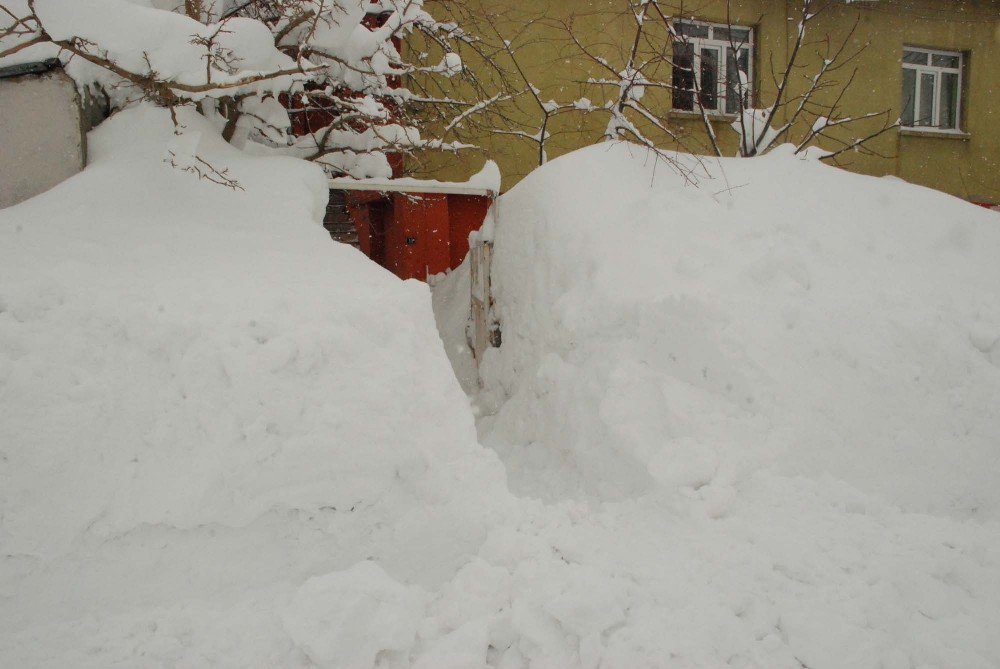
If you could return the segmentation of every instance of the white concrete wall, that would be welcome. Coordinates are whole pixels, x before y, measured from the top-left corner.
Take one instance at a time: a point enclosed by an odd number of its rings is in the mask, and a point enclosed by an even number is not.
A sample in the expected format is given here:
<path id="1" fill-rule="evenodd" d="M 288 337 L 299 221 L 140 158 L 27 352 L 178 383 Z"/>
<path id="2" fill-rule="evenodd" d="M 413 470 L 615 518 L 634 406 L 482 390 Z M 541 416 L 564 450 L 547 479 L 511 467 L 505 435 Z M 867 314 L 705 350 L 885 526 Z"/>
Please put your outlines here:
<path id="1" fill-rule="evenodd" d="M 85 163 L 86 149 L 78 95 L 73 81 L 59 69 L 43 74 L 0 79 L 0 208 L 10 206 L 45 191 L 81 170 Z"/>

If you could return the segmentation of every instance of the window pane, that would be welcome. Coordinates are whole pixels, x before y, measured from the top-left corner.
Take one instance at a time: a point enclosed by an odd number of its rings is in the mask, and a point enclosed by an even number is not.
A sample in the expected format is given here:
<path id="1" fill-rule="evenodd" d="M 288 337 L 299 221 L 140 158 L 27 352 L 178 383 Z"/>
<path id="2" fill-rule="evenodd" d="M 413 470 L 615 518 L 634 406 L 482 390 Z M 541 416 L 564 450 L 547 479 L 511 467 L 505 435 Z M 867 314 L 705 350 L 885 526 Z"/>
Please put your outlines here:
<path id="1" fill-rule="evenodd" d="M 931 56 L 931 65 L 938 67 L 958 69 L 960 66 L 960 57 L 957 55 L 940 55 L 936 54 Z"/>
<path id="2" fill-rule="evenodd" d="M 701 104 L 708 110 L 718 110 L 719 70 L 719 50 L 712 48 L 701 48 L 700 85 L 700 96 Z"/>
<path id="3" fill-rule="evenodd" d="M 928 54 L 924 52 L 904 50 L 903 55 L 903 62 L 910 64 L 927 65 L 928 61 Z"/>
<path id="4" fill-rule="evenodd" d="M 675 25 L 675 30 L 678 35 L 697 38 L 708 38 L 709 34 L 709 26 L 683 22 L 677 22 Z"/>
<path id="5" fill-rule="evenodd" d="M 744 44 L 749 42 L 749 29 L 741 28 L 735 28 L 715 27 L 713 30 L 713 39 L 732 43 L 738 45 Z"/>
<path id="6" fill-rule="evenodd" d="M 742 96 L 744 108 L 748 107 L 749 99 L 749 49 L 740 49 L 738 57 L 732 48 L 727 48 L 726 89 L 725 112 L 730 113 L 738 113 L 740 109 L 739 101 Z"/>
<path id="7" fill-rule="evenodd" d="M 916 125 L 921 126 L 926 126 L 933 125 L 934 121 L 933 116 L 933 109 L 935 93 L 935 77 L 934 73 L 920 72 L 920 88 L 918 106 L 918 117 L 916 121 Z"/>
<path id="8" fill-rule="evenodd" d="M 959 90 L 957 73 L 941 73 L 940 78 L 940 92 L 939 105 L 940 127 L 947 129 L 956 129 L 958 120 L 958 100 Z"/>
<path id="9" fill-rule="evenodd" d="M 675 42 L 673 46 L 673 72 L 672 76 L 673 94 L 673 109 L 690 111 L 694 109 L 694 99 L 693 95 L 694 83 L 694 70 L 693 45 L 687 43 Z"/>
<path id="10" fill-rule="evenodd" d="M 902 110 L 901 121 L 904 126 L 914 126 L 914 117 L 916 90 L 916 70 L 904 68 L 902 72 L 903 87 L 902 88 Z"/>

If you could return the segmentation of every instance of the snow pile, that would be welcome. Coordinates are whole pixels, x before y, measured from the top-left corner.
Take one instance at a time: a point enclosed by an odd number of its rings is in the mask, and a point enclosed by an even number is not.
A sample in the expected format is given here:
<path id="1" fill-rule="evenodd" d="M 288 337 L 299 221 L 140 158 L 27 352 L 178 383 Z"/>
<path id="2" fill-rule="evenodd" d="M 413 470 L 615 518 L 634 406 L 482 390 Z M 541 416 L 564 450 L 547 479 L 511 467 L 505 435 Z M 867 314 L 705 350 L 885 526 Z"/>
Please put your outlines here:
<path id="1" fill-rule="evenodd" d="M 511 613 L 492 617 L 497 648 L 513 637 L 511 666 L 593 667 L 920 668 L 1000 667 L 1000 495 L 995 486 L 1000 443 L 1000 225 L 993 213 L 897 180 L 856 176 L 777 150 L 765 158 L 689 164 L 701 180 L 696 188 L 640 148 L 605 144 L 564 157 L 539 170 L 498 201 L 484 232 L 495 240 L 492 282 L 504 341 L 482 364 L 480 439 L 502 454 L 513 491 L 555 503 L 493 533 L 479 554 L 498 570 L 494 588 Z M 464 323 L 452 294 L 468 273 L 460 269 L 435 288 L 439 328 Z M 448 346 L 460 371 L 465 350 Z"/>
<path id="2" fill-rule="evenodd" d="M 516 449 L 525 466 L 542 452 L 562 461 L 558 490 L 551 480 L 529 492 L 617 499 L 661 487 L 724 497 L 750 474 L 765 467 L 785 475 L 832 476 L 905 509 L 979 518 L 1000 519 L 1000 489 L 994 484 L 1000 449 L 1000 231 L 995 214 L 933 191 L 894 180 L 859 176 L 785 153 L 754 160 L 723 160 L 690 167 L 714 173 L 695 187 L 639 149 L 620 145 L 593 147 L 541 170 L 500 200 L 496 210 L 493 284 L 504 344 L 485 361 L 483 376 L 494 402 L 503 401 L 490 425 L 492 440 Z"/>
<path id="3" fill-rule="evenodd" d="M 471 408 L 450 370 L 434 327 L 426 285 L 393 278 L 317 226 L 327 186 L 318 168 L 290 158 L 250 157 L 223 143 L 208 121 L 182 108 L 178 138 L 165 111 L 141 107 L 117 115 L 91 135 L 92 163 L 82 174 L 0 216 L 0 665 L 14 667 L 315 667 L 345 669 L 728 667 L 769 669 L 984 668 L 1000 664 L 1000 525 L 989 475 L 996 470 L 998 339 L 995 215 L 895 181 L 865 179 L 778 155 L 724 166 L 733 190 L 686 187 L 628 147 L 602 146 L 555 161 L 498 201 L 494 211 L 497 304 L 504 322 L 504 345 L 485 363 L 480 432 L 505 458 L 513 486 L 555 504 L 512 497 L 496 455 L 478 446 Z M 468 270 L 443 278 L 435 293 L 449 354 L 463 356 Z M 229 181 L 232 189 L 196 177 L 199 172 Z"/>
<path id="4" fill-rule="evenodd" d="M 298 666 L 317 644 L 297 610 L 352 606 L 342 582 L 308 580 L 375 559 L 388 579 L 431 586 L 450 578 L 479 545 L 507 496 L 497 458 L 477 445 L 472 415 L 438 342 L 425 284 L 400 281 L 349 247 L 333 244 L 318 221 L 327 200 L 321 169 L 291 158 L 249 158 L 223 143 L 205 120 L 188 110 L 177 110 L 198 155 L 239 182 L 231 190 L 167 166 L 165 148 L 175 143 L 168 111 L 142 107 L 116 116 L 91 135 L 92 163 L 84 172 L 44 195 L 0 213 L 0 629 L 3 666 Z M 392 637 L 366 640 L 372 655 L 407 644 L 405 626 Z M 369 574 L 379 606 L 394 608 L 394 589 Z"/>

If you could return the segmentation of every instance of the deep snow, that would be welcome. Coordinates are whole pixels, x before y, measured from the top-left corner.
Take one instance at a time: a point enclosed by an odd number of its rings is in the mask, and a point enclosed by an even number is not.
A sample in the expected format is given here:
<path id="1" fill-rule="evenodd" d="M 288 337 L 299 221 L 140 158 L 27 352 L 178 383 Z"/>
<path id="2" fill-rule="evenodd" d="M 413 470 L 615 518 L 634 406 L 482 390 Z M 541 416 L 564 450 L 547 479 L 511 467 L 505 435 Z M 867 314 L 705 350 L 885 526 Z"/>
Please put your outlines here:
<path id="1" fill-rule="evenodd" d="M 91 135 L 92 165 L 55 189 L 0 215 L 0 667 L 533 667 L 985 668 L 1000 665 L 1000 529 L 991 477 L 997 469 L 997 216 L 895 181 L 867 179 L 784 157 L 724 164 L 733 190 L 686 187 L 627 147 L 599 147 L 554 161 L 500 200 L 492 215 L 498 258 L 495 277 L 506 342 L 485 368 L 480 437 L 502 454 L 514 490 L 549 502 L 511 495 L 495 452 L 479 447 L 471 408 L 447 364 L 423 284 L 399 281 L 349 248 L 333 244 L 318 223 L 325 184 L 318 169 L 287 158 L 252 158 L 228 148 L 198 115 L 184 115 L 185 137 L 177 142 L 165 112 L 144 107 L 117 115 Z M 465 276 L 456 271 L 435 290 L 448 353 L 463 357 Z M 165 165 L 167 149 L 191 152 L 229 169 L 246 190 L 232 192 Z"/>
<path id="2" fill-rule="evenodd" d="M 226 146 L 199 115 L 185 113 L 185 145 L 233 174 L 245 191 L 231 191 L 165 165 L 166 148 L 178 151 L 167 111 L 142 108 L 117 115 L 91 135 L 92 163 L 83 173 L 39 198 L 0 212 L 0 477 L 0 666 L 20 666 L 309 666 L 296 644 L 309 647 L 309 626 L 280 612 L 293 600 L 299 610 L 330 593 L 330 581 L 312 585 L 308 579 L 370 559 L 402 581 L 433 586 L 451 578 L 485 538 L 492 499 L 504 491 L 502 466 L 476 443 L 473 420 L 441 349 L 425 284 L 399 281 L 350 247 L 333 244 L 318 221 L 325 206 L 325 180 L 319 168 L 290 158 L 250 158 Z"/>
<path id="3" fill-rule="evenodd" d="M 588 600 L 606 618 L 592 622 L 601 632 L 581 636 L 580 656 L 561 662 L 594 666 L 917 667 L 1000 667 L 1000 646 L 990 631 L 1000 625 L 1000 263 L 1000 217 L 949 196 L 899 181 L 854 175 L 780 149 L 764 158 L 716 160 L 676 156 L 700 179 L 697 188 L 641 147 L 603 144 L 569 155 L 537 171 L 498 201 L 482 233 L 495 242 L 492 281 L 504 345 L 488 352 L 481 368 L 479 437 L 503 456 L 513 491 L 554 503 L 572 498 L 582 507 L 573 521 L 548 534 L 573 546 L 558 552 L 574 566 L 603 570 Z M 469 354 L 455 330 L 468 316 L 466 303 L 452 297 L 469 278 L 465 266 L 439 283 L 434 296 L 438 322 L 459 377 L 468 376 Z M 640 590 L 624 596 L 618 577 Z"/>
<path id="4" fill-rule="evenodd" d="M 725 489 L 762 467 L 787 476 L 833 476 L 905 509 L 966 518 L 1000 518 L 1000 249 L 1000 221 L 995 213 L 893 178 L 873 179 L 779 152 L 759 159 L 705 160 L 702 168 L 714 174 L 695 187 L 639 149 L 621 144 L 595 146 L 541 170 L 499 201 L 491 227 L 496 240 L 493 284 L 504 344 L 485 360 L 483 405 L 498 412 L 486 429 L 497 448 L 509 448 L 521 475 L 562 474 L 522 490 L 548 498 L 565 496 L 630 497 L 657 487 Z M 540 453 L 563 464 L 540 469 L 531 462 Z"/>

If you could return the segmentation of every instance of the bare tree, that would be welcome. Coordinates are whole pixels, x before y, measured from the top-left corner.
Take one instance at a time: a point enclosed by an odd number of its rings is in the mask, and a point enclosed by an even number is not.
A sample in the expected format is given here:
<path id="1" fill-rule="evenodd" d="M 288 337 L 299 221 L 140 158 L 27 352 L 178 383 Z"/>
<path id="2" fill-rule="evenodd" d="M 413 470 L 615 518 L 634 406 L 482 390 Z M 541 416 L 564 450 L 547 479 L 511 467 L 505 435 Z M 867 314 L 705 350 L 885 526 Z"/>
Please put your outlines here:
<path id="1" fill-rule="evenodd" d="M 774 52 L 767 55 L 772 93 L 766 95 L 752 82 L 750 67 L 751 30 L 735 25 L 731 1 L 719 2 L 715 9 L 725 9 L 725 33 L 733 63 L 728 63 L 726 79 L 703 80 L 690 28 L 698 23 L 685 18 L 693 14 L 682 4 L 669 4 L 661 0 L 620 0 L 619 11 L 606 20 L 630 27 L 620 41 L 612 43 L 607 35 L 595 35 L 592 27 L 580 27 L 575 14 L 564 20 L 548 19 L 540 32 L 560 32 L 566 40 L 565 58 L 584 63 L 591 73 L 580 83 L 586 90 L 577 100 L 548 101 L 546 94 L 531 82 L 531 68 L 525 67 L 516 47 L 520 34 L 508 39 L 497 32 L 505 56 L 539 112 L 540 123 L 503 131 L 537 144 L 543 161 L 546 132 L 554 117 L 576 113 L 607 116 L 602 137 L 607 140 L 628 140 L 647 147 L 672 163 L 673 150 L 691 151 L 692 136 L 677 125 L 678 109 L 685 109 L 700 120 L 710 154 L 723 156 L 724 139 L 716 132 L 716 124 L 726 119 L 739 137 L 737 155 L 751 157 L 765 154 L 781 143 L 792 143 L 799 154 L 818 143 L 835 146 L 821 158 L 834 161 L 846 152 L 855 150 L 874 153 L 870 141 L 900 125 L 890 109 L 851 114 L 844 111 L 845 98 L 859 77 L 855 62 L 867 45 L 856 47 L 858 22 L 838 36 L 814 30 L 817 21 L 834 7 L 834 0 L 795 0 L 793 14 L 783 17 L 795 27 L 786 56 L 777 63 Z M 758 24 L 765 17 L 761 16 L 747 23 Z"/>
<path id="2" fill-rule="evenodd" d="M 867 150 L 870 141 L 899 125 L 898 117 L 894 119 L 890 109 L 848 116 L 843 113 L 841 103 L 859 73 L 856 67 L 843 79 L 838 79 L 867 47 L 867 43 L 849 53 L 849 45 L 855 41 L 859 16 L 845 34 L 836 40 L 829 34 L 821 34 L 818 39 L 809 40 L 810 26 L 830 8 L 831 3 L 820 0 L 799 0 L 797 15 L 786 20 L 796 20 L 796 29 L 787 60 L 776 68 L 773 52 L 768 56 L 775 92 L 773 100 L 761 108 L 756 107 L 750 95 L 749 72 L 741 67 L 733 84 L 723 82 L 725 89 L 719 93 L 730 102 L 735 98 L 736 120 L 733 125 L 740 138 L 739 153 L 745 157 L 763 155 L 782 141 L 793 141 L 796 154 L 805 151 L 821 137 L 844 148 L 824 154 L 821 159 L 832 160 L 847 150 Z M 672 62 L 674 68 L 688 71 L 686 79 L 693 84 L 691 92 L 675 89 L 675 93 L 692 95 L 715 153 L 722 155 L 705 104 L 705 97 L 693 60 L 688 63 Z M 725 27 L 731 53 L 740 54 L 747 44 L 746 32 L 739 30 L 732 22 L 732 2 L 727 0 Z M 875 131 L 846 141 L 830 134 L 830 130 L 864 123 L 878 118 L 883 122 Z M 668 28 L 675 44 L 690 44 L 690 40 L 680 28 L 683 24 L 671 19 L 657 1 L 652 0 L 659 18 Z M 811 70 L 801 62 L 803 53 L 814 48 L 819 67 Z M 797 130 L 801 134 L 796 141 L 790 135 Z"/>

